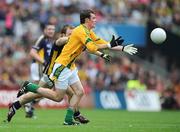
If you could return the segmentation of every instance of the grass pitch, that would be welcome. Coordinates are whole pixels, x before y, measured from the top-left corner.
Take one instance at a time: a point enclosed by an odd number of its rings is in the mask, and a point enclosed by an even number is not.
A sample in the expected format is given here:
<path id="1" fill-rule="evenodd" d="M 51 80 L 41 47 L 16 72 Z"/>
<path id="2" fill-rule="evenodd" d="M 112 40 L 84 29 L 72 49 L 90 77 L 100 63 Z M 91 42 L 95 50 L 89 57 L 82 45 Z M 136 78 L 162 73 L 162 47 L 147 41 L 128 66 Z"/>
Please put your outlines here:
<path id="1" fill-rule="evenodd" d="M 81 110 L 82 112 L 91 122 L 87 124 L 78 126 L 64 126 L 62 125 L 66 111 L 65 110 L 57 109 L 54 110 L 50 109 L 40 109 L 36 110 L 37 119 L 28 119 L 23 115 L 25 115 L 23 110 L 19 110 L 16 114 L 15 116 L 10 123 L 5 123 L 1 122 L 6 118 L 7 109 L 0 109 L 0 132 L 99 132 L 154 132 L 180 132 L 180 112 L 178 111 L 173 111 L 151 112 L 132 112 L 117 110 Z"/>

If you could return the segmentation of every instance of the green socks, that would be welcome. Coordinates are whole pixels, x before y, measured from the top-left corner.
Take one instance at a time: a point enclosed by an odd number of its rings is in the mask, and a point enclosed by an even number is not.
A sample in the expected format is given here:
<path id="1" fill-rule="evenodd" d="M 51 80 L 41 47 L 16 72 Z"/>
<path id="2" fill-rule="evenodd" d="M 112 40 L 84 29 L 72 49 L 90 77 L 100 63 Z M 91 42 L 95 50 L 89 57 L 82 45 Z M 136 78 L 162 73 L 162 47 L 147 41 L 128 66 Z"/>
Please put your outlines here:
<path id="1" fill-rule="evenodd" d="M 26 85 L 26 89 L 31 92 L 36 93 L 37 93 L 37 89 L 40 87 L 38 85 L 33 83 L 28 83 L 30 84 Z"/>
<path id="2" fill-rule="evenodd" d="M 69 123 L 73 121 L 73 116 L 74 114 L 73 109 L 69 108 L 68 107 L 65 119 L 65 122 Z"/>

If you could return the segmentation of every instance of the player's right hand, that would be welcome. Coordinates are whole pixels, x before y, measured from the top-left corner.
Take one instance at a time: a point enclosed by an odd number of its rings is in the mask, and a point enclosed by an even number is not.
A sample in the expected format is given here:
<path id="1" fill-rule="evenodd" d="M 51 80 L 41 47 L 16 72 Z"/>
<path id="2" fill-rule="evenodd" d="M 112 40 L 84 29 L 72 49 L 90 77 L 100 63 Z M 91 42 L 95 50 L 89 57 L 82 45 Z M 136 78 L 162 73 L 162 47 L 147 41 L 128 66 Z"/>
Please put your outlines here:
<path id="1" fill-rule="evenodd" d="M 115 37 L 116 36 L 112 35 L 112 38 L 110 42 L 111 48 L 119 45 L 123 45 L 121 44 L 124 42 L 124 38 L 123 40 L 121 36 L 119 36 L 116 40 Z"/>

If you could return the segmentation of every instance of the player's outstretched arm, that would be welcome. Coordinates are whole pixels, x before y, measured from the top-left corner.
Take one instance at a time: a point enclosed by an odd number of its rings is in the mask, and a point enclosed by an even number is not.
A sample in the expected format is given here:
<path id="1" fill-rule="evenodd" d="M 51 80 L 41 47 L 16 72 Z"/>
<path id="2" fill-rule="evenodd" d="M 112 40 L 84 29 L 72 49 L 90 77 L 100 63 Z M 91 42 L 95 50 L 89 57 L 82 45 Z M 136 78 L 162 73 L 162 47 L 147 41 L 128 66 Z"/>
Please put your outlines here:
<path id="1" fill-rule="evenodd" d="M 55 44 L 58 46 L 61 46 L 67 43 L 68 39 L 68 37 L 61 37 L 57 39 Z"/>
<path id="2" fill-rule="evenodd" d="M 132 45 L 134 44 L 125 45 L 127 46 L 122 46 L 123 41 L 124 43 L 124 38 L 123 40 L 121 36 L 119 36 L 116 40 L 115 37 L 113 34 L 112 39 L 110 42 L 109 48 L 110 48 L 114 50 L 124 51 L 125 52 L 131 55 L 138 53 L 137 52 L 137 48 Z"/>
<path id="3" fill-rule="evenodd" d="M 98 50 L 101 49 L 106 49 L 107 48 L 112 49 L 112 48 L 117 46 L 122 45 L 123 41 L 124 43 L 124 38 L 123 40 L 121 36 L 120 36 L 117 38 L 116 39 L 114 35 L 113 34 L 111 41 L 107 44 L 96 44 L 98 48 Z M 122 47 L 123 49 L 123 46 Z"/>
<path id="4" fill-rule="evenodd" d="M 132 45 L 134 44 L 130 44 L 125 46 L 122 45 L 124 41 L 124 38 L 123 40 L 121 36 L 120 36 L 117 38 L 116 39 L 114 35 L 112 35 L 112 38 L 109 44 L 97 44 L 98 48 L 98 50 L 101 49 L 109 48 L 110 49 L 121 51 L 123 51 L 131 55 L 138 53 L 137 52 L 137 48 Z"/>

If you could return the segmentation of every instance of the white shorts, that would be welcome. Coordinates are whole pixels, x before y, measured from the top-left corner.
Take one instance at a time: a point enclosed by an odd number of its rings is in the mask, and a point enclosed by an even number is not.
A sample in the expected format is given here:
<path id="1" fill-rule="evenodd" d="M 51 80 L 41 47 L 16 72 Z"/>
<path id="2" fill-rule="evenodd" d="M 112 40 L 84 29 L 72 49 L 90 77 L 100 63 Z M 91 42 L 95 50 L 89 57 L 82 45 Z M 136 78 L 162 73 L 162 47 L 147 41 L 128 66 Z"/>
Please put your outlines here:
<path id="1" fill-rule="evenodd" d="M 42 72 L 43 66 L 37 63 L 31 63 L 30 70 L 30 76 L 32 81 L 39 81 L 42 76 Z"/>
<path id="2" fill-rule="evenodd" d="M 45 83 L 47 86 L 48 84 L 48 88 L 52 88 L 54 84 L 53 85 L 53 81 L 47 76 L 49 75 L 44 74 L 43 75 L 40 80 L 41 81 Z"/>
<path id="3" fill-rule="evenodd" d="M 54 82 L 55 86 L 55 88 L 60 89 L 67 89 L 68 87 L 69 86 L 79 81 L 80 81 L 79 78 L 78 74 L 78 70 L 76 69 L 72 70 L 66 67 L 59 73 L 59 74 L 56 81 Z M 57 72 L 58 68 L 61 68 L 62 66 L 61 64 L 55 63 L 55 66 L 54 64 L 53 70 L 50 76 L 50 78 L 54 78 L 53 77 Z"/>

